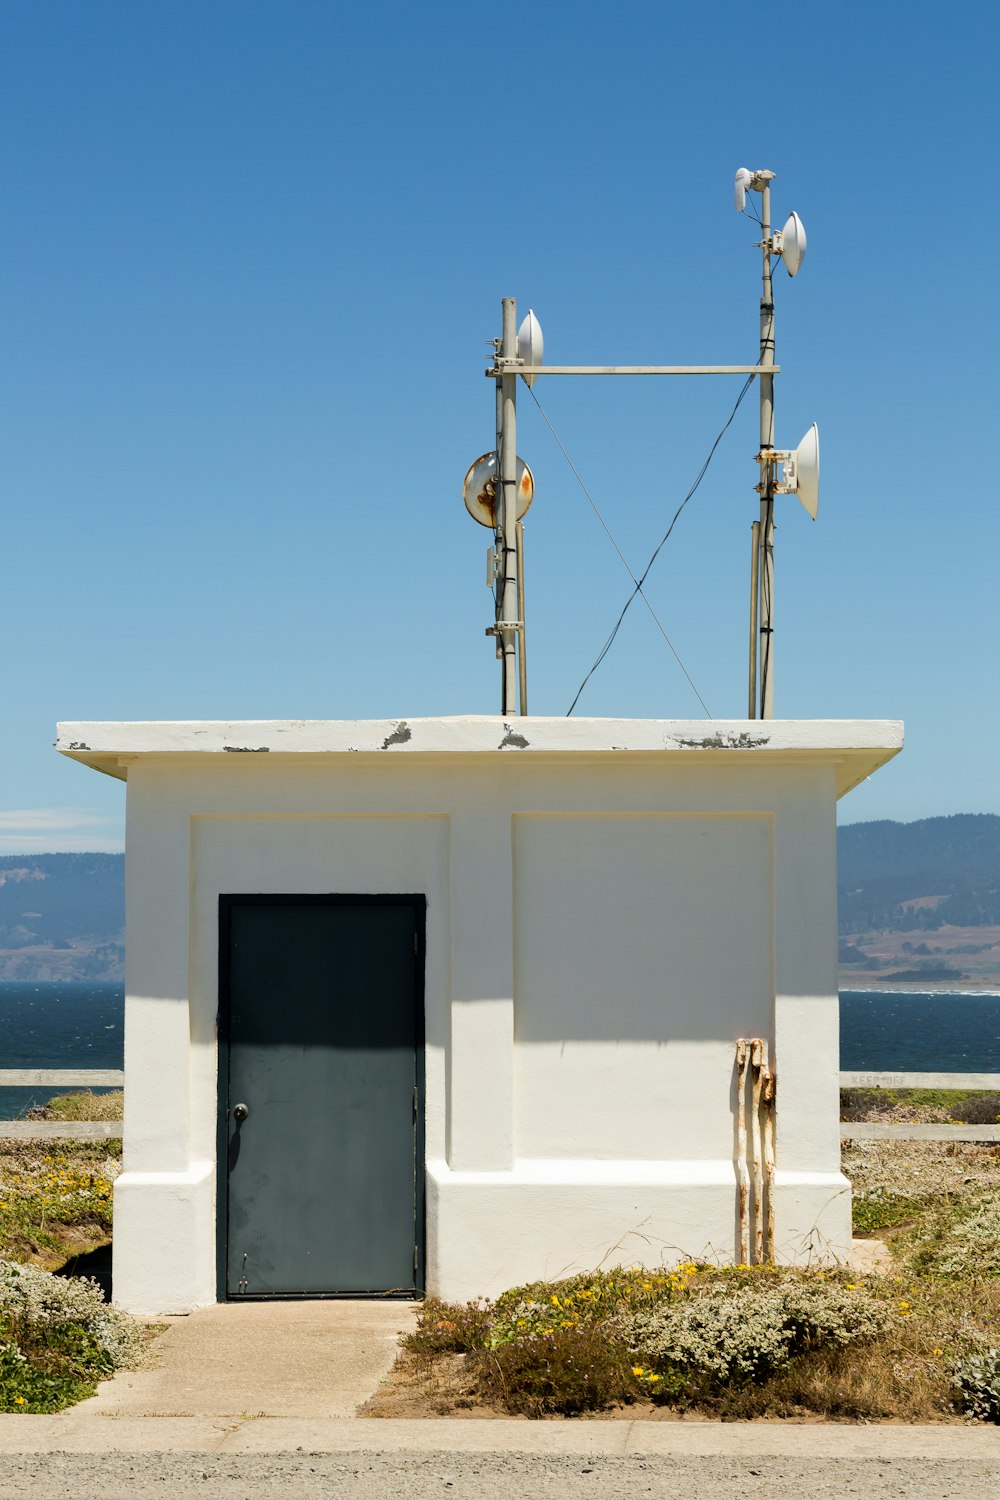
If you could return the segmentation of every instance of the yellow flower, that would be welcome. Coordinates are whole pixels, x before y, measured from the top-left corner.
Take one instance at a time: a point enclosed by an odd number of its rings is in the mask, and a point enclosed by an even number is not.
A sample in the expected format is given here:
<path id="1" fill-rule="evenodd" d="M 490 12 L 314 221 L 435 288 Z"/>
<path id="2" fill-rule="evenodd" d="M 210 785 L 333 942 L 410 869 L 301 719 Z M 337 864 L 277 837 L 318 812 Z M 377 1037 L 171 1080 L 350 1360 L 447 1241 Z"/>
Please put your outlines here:
<path id="1" fill-rule="evenodd" d="M 656 1373 L 649 1373 L 648 1379 L 650 1383 L 654 1383 L 660 1380 L 660 1375 Z"/>
<path id="2" fill-rule="evenodd" d="M 632 1373 L 638 1377 L 645 1375 L 645 1368 L 637 1365 L 632 1367 Z"/>
<path id="3" fill-rule="evenodd" d="M 551 1296 L 551 1302 L 554 1306 L 558 1307 L 561 1305 L 558 1297 L 554 1293 Z"/>
<path id="4" fill-rule="evenodd" d="M 26 1400 L 23 1396 L 19 1396 L 15 1398 L 15 1404 L 26 1404 Z"/>
<path id="5" fill-rule="evenodd" d="M 935 1348 L 932 1352 L 933 1356 L 941 1356 L 943 1352 L 941 1348 Z"/>

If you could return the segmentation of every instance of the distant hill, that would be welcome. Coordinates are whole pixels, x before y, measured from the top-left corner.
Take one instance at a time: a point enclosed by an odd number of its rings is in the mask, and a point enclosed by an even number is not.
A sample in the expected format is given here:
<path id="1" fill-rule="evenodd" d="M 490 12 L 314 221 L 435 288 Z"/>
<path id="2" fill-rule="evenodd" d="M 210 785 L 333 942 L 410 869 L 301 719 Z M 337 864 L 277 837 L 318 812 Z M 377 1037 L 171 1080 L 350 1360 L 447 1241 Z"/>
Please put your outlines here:
<path id="1" fill-rule="evenodd" d="M 99 853 L 53 854 L 0 856 L 0 980 L 122 979 L 124 971 L 124 855 Z"/>
<path id="2" fill-rule="evenodd" d="M 840 932 L 845 934 L 882 929 L 928 933 L 944 926 L 991 926 L 1000 924 L 1000 815 L 963 814 L 927 819 L 905 824 L 884 820 L 848 826 L 838 830 L 838 884 Z"/>
<path id="3" fill-rule="evenodd" d="M 903 823 L 884 820 L 847 826 L 838 830 L 840 959 L 843 984 L 1000 982 L 1000 815 L 965 814 Z M 122 979 L 124 971 L 124 857 L 118 853 L 0 855 L 0 980 Z"/>
<path id="4" fill-rule="evenodd" d="M 1000 984 L 1000 815 L 970 814 L 927 819 L 905 824 L 882 820 L 844 827 L 838 831 L 840 971 L 841 987 L 873 988 L 896 985 L 918 988 L 997 988 Z"/>

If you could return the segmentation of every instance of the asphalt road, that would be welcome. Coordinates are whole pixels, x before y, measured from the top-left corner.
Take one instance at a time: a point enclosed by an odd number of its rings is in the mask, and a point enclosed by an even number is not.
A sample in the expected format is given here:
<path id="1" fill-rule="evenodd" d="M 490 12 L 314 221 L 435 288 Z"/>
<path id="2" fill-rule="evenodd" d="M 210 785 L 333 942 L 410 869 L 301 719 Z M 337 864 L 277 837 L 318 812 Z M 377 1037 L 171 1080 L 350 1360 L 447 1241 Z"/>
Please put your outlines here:
<path id="1" fill-rule="evenodd" d="M 1000 1460 L 979 1458 L 725 1457 L 678 1455 L 601 1455 L 402 1452 L 211 1454 L 178 1452 L 5 1454 L 0 1457 L 0 1500 L 144 1500 L 151 1496 L 206 1500 L 312 1500 L 337 1496 L 349 1500 L 537 1500 L 641 1500 L 745 1500 L 756 1493 L 768 1500 L 844 1500 L 852 1495 L 877 1500 L 996 1500 L 1000 1493 Z"/>

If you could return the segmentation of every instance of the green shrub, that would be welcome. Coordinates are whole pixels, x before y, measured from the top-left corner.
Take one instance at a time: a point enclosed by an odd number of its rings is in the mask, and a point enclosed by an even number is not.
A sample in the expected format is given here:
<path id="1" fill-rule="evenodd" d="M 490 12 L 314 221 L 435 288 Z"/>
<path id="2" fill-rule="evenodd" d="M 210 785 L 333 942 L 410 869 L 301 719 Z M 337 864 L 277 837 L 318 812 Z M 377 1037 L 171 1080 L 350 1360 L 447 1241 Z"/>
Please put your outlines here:
<path id="1" fill-rule="evenodd" d="M 787 1364 L 792 1357 L 816 1349 L 873 1341 L 889 1326 L 890 1312 L 861 1287 L 826 1281 L 774 1278 L 755 1282 L 732 1277 L 709 1281 L 694 1294 L 681 1301 L 631 1315 L 620 1321 L 621 1330 L 644 1372 L 647 1364 L 663 1384 L 648 1381 L 652 1394 L 674 1396 L 682 1389 L 693 1395 L 730 1385 L 763 1380 Z"/>
<path id="2" fill-rule="evenodd" d="M 992 1346 L 983 1353 L 966 1357 L 956 1362 L 953 1368 L 952 1384 L 957 1394 L 956 1403 L 965 1414 L 975 1419 L 987 1422 L 1000 1423 L 1000 1350 Z"/>
<path id="3" fill-rule="evenodd" d="M 48 1266 L 58 1266 L 70 1255 L 110 1239 L 114 1181 L 121 1169 L 118 1144 L 65 1141 L 53 1142 L 0 1142 L 0 1259 L 29 1261 L 44 1258 Z"/>
<path id="4" fill-rule="evenodd" d="M 926 1209 L 926 1202 L 918 1199 L 885 1195 L 862 1196 L 855 1195 L 852 1205 L 852 1219 L 854 1231 L 862 1237 L 874 1235 L 880 1229 L 893 1227 L 910 1222 Z"/>
<path id="5" fill-rule="evenodd" d="M 853 1283 L 842 1284 L 836 1281 L 795 1278 L 784 1283 L 779 1291 L 783 1317 L 793 1336 L 793 1348 L 796 1353 L 819 1347 L 830 1348 L 873 1341 L 886 1331 L 892 1320 L 886 1305 L 874 1297 L 861 1286 Z"/>
<path id="6" fill-rule="evenodd" d="M 972 1090 L 927 1089 L 859 1088 L 849 1087 L 840 1089 L 840 1105 L 841 1119 L 848 1122 L 863 1119 L 867 1114 L 889 1115 L 901 1107 L 913 1110 L 927 1109 L 947 1111 L 951 1117 L 972 1124 L 972 1117 L 959 1112 L 979 1100 L 996 1099 L 997 1103 L 992 1116 L 976 1123 L 993 1123 L 1000 1110 L 1000 1094 L 988 1095 Z"/>
<path id="7" fill-rule="evenodd" d="M 142 1363 L 146 1345 L 142 1325 L 124 1312 L 105 1303 L 98 1284 L 88 1279 L 59 1277 L 30 1266 L 0 1260 L 0 1412 L 51 1412 L 93 1393 L 99 1380 L 122 1368 L 134 1368 Z"/>
<path id="8" fill-rule="evenodd" d="M 965 1099 L 951 1106 L 952 1118 L 963 1123 L 974 1124 L 996 1124 L 1000 1118 L 1000 1092 L 984 1092 Z"/>
<path id="9" fill-rule="evenodd" d="M 43 1363 L 30 1360 L 15 1343 L 0 1343 L 0 1412 L 37 1414 L 57 1411 L 92 1394 L 96 1387 L 96 1381 L 58 1366 L 60 1362 L 51 1359 Z"/>
<path id="10" fill-rule="evenodd" d="M 90 1090 L 80 1090 L 52 1097 L 36 1117 L 67 1121 L 121 1121 L 123 1117 L 124 1093 L 120 1090 L 105 1092 L 97 1092 Z"/>
<path id="11" fill-rule="evenodd" d="M 639 1389 L 631 1354 L 624 1342 L 593 1324 L 521 1334 L 478 1356 L 478 1391 L 483 1398 L 511 1413 L 533 1417 L 556 1414 L 571 1416 L 634 1400 Z"/>
<path id="12" fill-rule="evenodd" d="M 402 1340 L 402 1347 L 421 1357 L 431 1358 L 439 1354 L 461 1354 L 484 1348 L 490 1339 L 492 1323 L 492 1307 L 488 1301 L 474 1301 L 464 1304 L 450 1303 L 428 1296 L 419 1310 L 416 1329 Z"/>
<path id="13" fill-rule="evenodd" d="M 584 1273 L 555 1283 L 545 1282 L 533 1283 L 507 1290 L 496 1300 L 490 1344 L 497 1346 L 510 1340 L 551 1330 L 565 1330 L 589 1325 L 608 1319 L 618 1312 L 652 1307 L 681 1294 L 695 1268 L 692 1262 L 669 1271 L 619 1267 L 606 1271 Z"/>
<path id="14" fill-rule="evenodd" d="M 959 1214 L 949 1228 L 945 1226 L 939 1248 L 927 1268 L 948 1277 L 1000 1276 L 1000 1198 L 993 1195 Z"/>
<path id="15" fill-rule="evenodd" d="M 722 1295 L 701 1295 L 680 1305 L 639 1313 L 623 1321 L 622 1328 L 637 1360 L 652 1366 L 652 1373 L 667 1380 L 670 1394 L 694 1380 L 711 1386 L 762 1378 L 787 1361 L 792 1343 L 791 1331 L 783 1326 L 780 1300 L 771 1293 L 754 1293 L 749 1287 L 734 1291 L 718 1288 Z"/>
<path id="16" fill-rule="evenodd" d="M 890 1113 L 898 1102 L 895 1091 L 878 1088 L 863 1088 L 845 1087 L 840 1089 L 840 1111 L 841 1119 L 847 1121 L 857 1120 L 869 1113 Z"/>

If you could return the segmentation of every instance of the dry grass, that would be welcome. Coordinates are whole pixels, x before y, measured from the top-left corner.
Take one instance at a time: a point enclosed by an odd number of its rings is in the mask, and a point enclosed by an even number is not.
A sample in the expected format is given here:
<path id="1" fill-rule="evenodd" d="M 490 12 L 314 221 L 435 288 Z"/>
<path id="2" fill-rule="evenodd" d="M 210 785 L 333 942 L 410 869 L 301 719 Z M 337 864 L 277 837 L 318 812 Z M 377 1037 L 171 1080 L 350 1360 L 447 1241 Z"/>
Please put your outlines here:
<path id="1" fill-rule="evenodd" d="M 844 1141 L 842 1151 L 842 1166 L 858 1197 L 896 1197 L 912 1199 L 956 1199 L 980 1188 L 1000 1188 L 1000 1145 L 984 1145 L 959 1142 L 911 1141 L 866 1141 Z"/>
<path id="2" fill-rule="evenodd" d="M 441 1355 L 431 1359 L 403 1350 L 399 1356 L 391 1377 L 362 1408 L 361 1416 L 392 1419 L 434 1416 L 506 1417 L 507 1413 L 484 1405 L 477 1395 L 475 1377 L 465 1355 Z"/>
<path id="3" fill-rule="evenodd" d="M 640 1417 L 756 1418 L 921 1423 L 963 1421 L 952 1377 L 956 1367 L 1000 1344 L 1000 1256 L 994 1243 L 979 1245 L 1000 1212 L 1000 1147 L 961 1143 L 864 1141 L 844 1144 L 844 1170 L 854 1183 L 858 1210 L 880 1231 L 895 1257 L 892 1271 L 879 1275 L 839 1270 L 774 1273 L 701 1267 L 673 1276 L 617 1270 L 562 1283 L 540 1284 L 505 1295 L 496 1303 L 452 1307 L 428 1300 L 422 1327 L 366 1414 L 377 1416 L 406 1416 L 586 1413 Z M 638 1294 L 652 1310 L 703 1296 L 713 1286 L 757 1327 L 758 1312 L 746 1299 L 759 1288 L 761 1337 L 767 1339 L 767 1299 L 785 1278 L 866 1299 L 880 1308 L 880 1331 L 855 1343 L 809 1339 L 764 1374 L 740 1379 L 711 1377 L 708 1365 L 651 1359 L 634 1340 L 643 1321 L 621 1316 L 624 1303 Z M 632 1388 L 622 1390 L 622 1357 L 626 1350 Z M 586 1387 L 581 1386 L 579 1357 L 586 1356 Z M 591 1335 L 596 1331 L 606 1343 L 603 1352 Z"/>
<path id="4" fill-rule="evenodd" d="M 801 1280 L 852 1287 L 883 1305 L 888 1325 L 882 1336 L 859 1345 L 809 1348 L 764 1378 L 713 1381 L 695 1368 L 679 1377 L 665 1368 L 663 1385 L 650 1400 L 649 1367 L 623 1390 L 621 1369 L 644 1356 L 622 1345 L 614 1316 L 602 1325 L 599 1319 L 588 1332 L 606 1339 L 605 1348 L 578 1349 L 580 1331 L 556 1333 L 542 1358 L 523 1359 L 515 1342 L 495 1345 L 461 1354 L 435 1347 L 438 1338 L 403 1351 L 394 1372 L 364 1412 L 372 1417 L 497 1416 L 514 1414 L 536 1416 L 601 1414 L 653 1418 L 683 1415 L 712 1420 L 790 1419 L 911 1423 L 955 1423 L 964 1419 L 953 1402 L 952 1369 L 955 1361 L 995 1340 L 1000 1321 L 1000 1282 L 960 1283 L 901 1276 L 869 1277 L 852 1284 L 845 1273 L 802 1272 Z M 748 1273 L 703 1269 L 706 1280 L 731 1279 L 734 1290 L 748 1284 Z M 578 1369 L 568 1371 L 569 1362 L 585 1351 L 591 1375 L 582 1397 Z M 765 1295 L 770 1279 L 767 1274 L 753 1273 Z M 561 1295 L 565 1284 L 552 1282 L 548 1295 Z"/>
<path id="5" fill-rule="evenodd" d="M 968 1284 L 937 1284 L 913 1277 L 885 1281 L 883 1290 L 890 1300 L 909 1303 L 907 1315 L 894 1321 L 890 1336 L 865 1348 L 862 1355 L 847 1349 L 822 1351 L 776 1375 L 763 1385 L 738 1388 L 724 1394 L 714 1414 L 725 1419 L 819 1417 L 829 1420 L 885 1421 L 915 1423 L 955 1422 L 962 1419 L 952 1402 L 951 1370 L 953 1361 L 982 1342 L 996 1337 L 1000 1315 L 1000 1284 L 979 1283 L 972 1298 Z"/>
<path id="6" fill-rule="evenodd" d="M 124 1095 L 122 1091 L 96 1092 L 89 1090 L 81 1090 L 54 1097 L 46 1105 L 30 1109 L 26 1114 L 27 1119 L 68 1121 L 122 1121 L 123 1115 Z"/>

